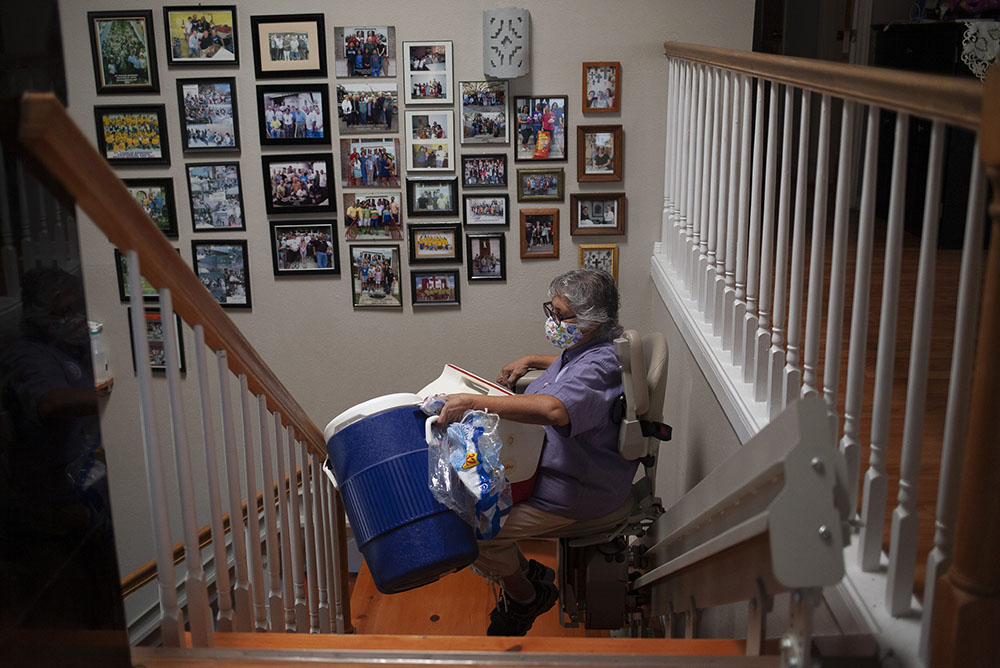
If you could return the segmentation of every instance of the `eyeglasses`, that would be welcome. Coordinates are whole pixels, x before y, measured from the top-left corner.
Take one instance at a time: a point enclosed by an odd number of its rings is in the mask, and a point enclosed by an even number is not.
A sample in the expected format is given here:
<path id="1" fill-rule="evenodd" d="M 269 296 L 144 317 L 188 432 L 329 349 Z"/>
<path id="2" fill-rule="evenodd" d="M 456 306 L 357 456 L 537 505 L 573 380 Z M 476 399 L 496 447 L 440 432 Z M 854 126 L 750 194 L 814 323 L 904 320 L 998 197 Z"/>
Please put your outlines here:
<path id="1" fill-rule="evenodd" d="M 542 304 L 544 313 L 547 317 L 551 317 L 555 319 L 557 323 L 561 323 L 563 321 L 576 319 L 577 315 L 573 314 L 565 316 L 560 316 L 553 308 L 553 304 L 550 300 Z"/>

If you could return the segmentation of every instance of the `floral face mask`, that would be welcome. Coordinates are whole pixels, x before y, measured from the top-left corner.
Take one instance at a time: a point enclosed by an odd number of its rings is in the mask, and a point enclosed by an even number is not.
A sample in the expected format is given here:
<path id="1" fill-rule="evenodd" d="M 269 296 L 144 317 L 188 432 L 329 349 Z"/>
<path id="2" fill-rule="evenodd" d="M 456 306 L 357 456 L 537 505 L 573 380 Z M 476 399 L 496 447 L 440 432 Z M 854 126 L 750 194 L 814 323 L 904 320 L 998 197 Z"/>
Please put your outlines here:
<path id="1" fill-rule="evenodd" d="M 556 322 L 555 318 L 550 316 L 546 321 L 545 327 L 547 340 L 559 349 L 567 349 L 579 343 L 585 335 L 575 323 L 563 322 Z"/>

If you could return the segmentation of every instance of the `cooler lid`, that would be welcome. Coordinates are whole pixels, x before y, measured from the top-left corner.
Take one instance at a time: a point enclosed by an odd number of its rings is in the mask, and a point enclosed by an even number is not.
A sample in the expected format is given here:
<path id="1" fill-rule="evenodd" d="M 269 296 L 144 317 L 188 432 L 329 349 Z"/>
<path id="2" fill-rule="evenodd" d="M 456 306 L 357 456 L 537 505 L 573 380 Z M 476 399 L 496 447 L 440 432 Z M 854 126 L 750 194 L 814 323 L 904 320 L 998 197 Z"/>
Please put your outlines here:
<path id="1" fill-rule="evenodd" d="M 419 405 L 423 400 L 419 395 L 411 393 L 396 393 L 374 398 L 354 406 L 344 411 L 331 420 L 324 430 L 324 440 L 329 441 L 332 436 L 353 423 L 376 414 L 399 407 Z"/>

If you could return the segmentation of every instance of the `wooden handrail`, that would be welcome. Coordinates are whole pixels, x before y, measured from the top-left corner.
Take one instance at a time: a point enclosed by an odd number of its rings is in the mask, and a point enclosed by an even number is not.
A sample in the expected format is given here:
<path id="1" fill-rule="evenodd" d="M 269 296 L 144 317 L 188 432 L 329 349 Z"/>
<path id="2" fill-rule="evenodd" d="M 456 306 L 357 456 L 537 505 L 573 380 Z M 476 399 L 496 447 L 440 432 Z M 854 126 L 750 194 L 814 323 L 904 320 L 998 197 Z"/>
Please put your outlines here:
<path id="1" fill-rule="evenodd" d="M 789 57 L 666 41 L 664 45 L 666 56 L 712 66 L 840 98 L 933 119 L 974 130 L 980 129 L 982 85 L 974 80 L 801 58 Z"/>

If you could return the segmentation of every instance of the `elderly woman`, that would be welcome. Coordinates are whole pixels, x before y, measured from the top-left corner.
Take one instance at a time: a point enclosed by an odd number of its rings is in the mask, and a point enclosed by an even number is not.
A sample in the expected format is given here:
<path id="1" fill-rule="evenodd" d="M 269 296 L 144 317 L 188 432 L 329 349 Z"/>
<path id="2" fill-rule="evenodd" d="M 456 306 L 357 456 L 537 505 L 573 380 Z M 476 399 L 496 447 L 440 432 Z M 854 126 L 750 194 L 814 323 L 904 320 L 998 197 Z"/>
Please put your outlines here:
<path id="1" fill-rule="evenodd" d="M 620 369 L 611 341 L 623 331 L 618 322 L 619 298 L 614 279 L 606 272 L 581 268 L 554 278 L 549 289 L 550 301 L 544 303 L 546 338 L 563 352 L 558 355 L 526 355 L 502 368 L 497 382 L 509 388 L 530 369 L 545 369 L 541 376 L 528 386 L 525 394 L 512 396 L 450 395 L 440 417 L 444 423 L 460 419 L 466 410 L 487 410 L 509 420 L 545 425 L 545 439 L 532 496 L 513 507 L 501 531 L 493 540 L 480 542 L 480 556 L 472 567 L 477 573 L 500 582 L 503 594 L 490 616 L 489 635 L 524 635 L 537 617 L 552 607 L 558 598 L 553 570 L 533 560 L 527 562 L 517 546 L 517 540 L 540 537 L 581 520 L 598 518 L 612 511 L 625 501 L 638 463 L 624 459 L 617 451 L 618 427 L 611 418 L 612 408 L 623 390 Z"/>

